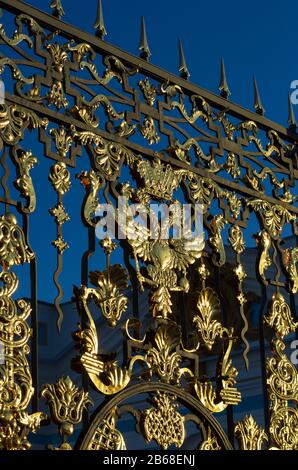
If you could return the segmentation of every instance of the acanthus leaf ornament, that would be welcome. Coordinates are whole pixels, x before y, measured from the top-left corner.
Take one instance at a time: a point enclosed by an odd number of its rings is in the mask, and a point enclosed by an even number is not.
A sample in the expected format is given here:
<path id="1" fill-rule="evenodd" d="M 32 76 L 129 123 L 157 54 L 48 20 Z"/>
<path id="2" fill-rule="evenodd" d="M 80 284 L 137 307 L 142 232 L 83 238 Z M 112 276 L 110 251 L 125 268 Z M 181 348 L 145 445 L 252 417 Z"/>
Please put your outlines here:
<path id="1" fill-rule="evenodd" d="M 202 339 L 202 343 L 206 345 L 207 349 L 211 350 L 217 337 L 221 337 L 223 332 L 223 328 L 221 324 L 217 319 L 220 312 L 220 304 L 219 299 L 216 294 L 212 289 L 208 287 L 200 292 L 198 299 L 197 305 L 198 313 L 193 317 L 193 321 L 199 334 L 200 339 Z"/>
<path id="2" fill-rule="evenodd" d="M 286 302 L 284 298 L 279 292 L 273 295 L 271 304 L 269 312 L 264 318 L 265 323 L 269 325 L 275 332 L 278 338 L 282 339 L 286 336 L 295 331 L 298 327 L 298 322 L 294 322 L 292 316 L 291 310 L 289 306 Z"/>
<path id="3" fill-rule="evenodd" d="M 268 202 L 261 199 L 257 199 L 253 200 L 247 200 L 247 206 L 251 207 L 260 214 L 264 222 L 265 227 L 268 232 L 273 239 L 277 239 L 280 234 L 283 226 L 286 223 L 294 222 L 296 220 L 296 216 L 283 207 L 277 204 L 271 204 Z"/>
<path id="4" fill-rule="evenodd" d="M 247 450 L 251 451 L 262 450 L 264 443 L 268 441 L 268 437 L 264 430 L 259 426 L 251 415 L 247 416 L 235 426 L 235 435 L 238 441 L 241 450 Z"/>
<path id="5" fill-rule="evenodd" d="M 141 79 L 138 83 L 141 90 L 147 102 L 150 106 L 153 106 L 155 102 L 157 91 L 155 87 L 151 84 L 150 83 L 148 79 L 146 78 L 143 82 Z"/>
<path id="6" fill-rule="evenodd" d="M 61 445 L 55 450 L 72 450 L 71 446 L 67 441 L 69 437 L 73 434 L 74 426 L 79 424 L 82 420 L 83 412 L 92 402 L 87 393 L 77 387 L 68 376 L 60 378 L 55 384 L 47 384 L 43 386 L 41 393 L 41 397 L 45 399 L 50 409 L 52 420 L 59 425 L 59 432 L 61 436 Z M 50 448 L 54 448 L 51 445 Z"/>
<path id="7" fill-rule="evenodd" d="M 98 271 L 90 272 L 90 282 L 93 284 L 94 288 L 85 288 L 83 295 L 85 302 L 88 302 L 92 299 L 101 310 L 103 316 L 111 327 L 115 327 L 121 319 L 122 314 L 126 311 L 128 299 L 124 294 L 128 288 L 128 275 L 126 271 L 122 266 L 118 264 L 111 266 L 110 263 L 110 256 L 111 254 L 117 246 L 110 238 L 104 238 L 100 243 L 104 250 L 106 257 L 106 269 L 102 272 Z"/>
<path id="8" fill-rule="evenodd" d="M 8 145 L 16 145 L 19 141 L 23 139 L 25 129 L 29 129 L 46 128 L 48 124 L 48 119 L 44 118 L 40 118 L 32 111 L 24 108 L 15 104 L 7 105 L 9 104 L 0 104 L 0 137 L 3 142 Z"/>
<path id="9" fill-rule="evenodd" d="M 139 127 L 140 131 L 144 138 L 148 141 L 149 145 L 156 144 L 160 141 L 160 137 L 157 132 L 153 118 L 146 116 L 144 119 L 143 124 Z"/>
<path id="10" fill-rule="evenodd" d="M 150 347 L 145 357 L 146 362 L 150 365 L 151 370 L 157 374 L 164 382 L 178 382 L 181 374 L 180 369 L 180 363 L 182 359 L 180 354 L 175 351 L 181 340 L 181 333 L 179 328 L 176 323 L 166 322 L 168 323 L 163 323 L 158 327 L 154 337 L 154 341 L 155 345 Z"/>

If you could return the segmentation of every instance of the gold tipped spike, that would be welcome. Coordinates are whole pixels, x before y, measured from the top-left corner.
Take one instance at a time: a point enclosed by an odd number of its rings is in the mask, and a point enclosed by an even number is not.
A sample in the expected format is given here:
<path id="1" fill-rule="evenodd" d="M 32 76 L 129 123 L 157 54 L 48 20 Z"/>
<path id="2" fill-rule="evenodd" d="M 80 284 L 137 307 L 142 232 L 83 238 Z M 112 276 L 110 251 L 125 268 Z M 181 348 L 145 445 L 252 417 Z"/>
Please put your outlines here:
<path id="1" fill-rule="evenodd" d="M 253 81 L 254 87 L 254 108 L 258 114 L 263 115 L 265 114 L 265 109 L 262 104 L 259 92 L 257 83 L 255 77 Z"/>
<path id="2" fill-rule="evenodd" d="M 221 61 L 221 67 L 220 82 L 219 87 L 220 95 L 226 99 L 228 99 L 231 94 L 231 93 L 228 86 L 226 75 L 224 60 L 222 58 Z"/>
<path id="3" fill-rule="evenodd" d="M 294 111 L 293 106 L 291 99 L 291 95 L 289 93 L 288 98 L 288 120 L 289 128 L 292 129 L 296 129 L 297 127 Z"/>
<path id="4" fill-rule="evenodd" d="M 190 76 L 190 74 L 186 64 L 183 48 L 182 43 L 180 38 L 179 41 L 179 68 L 180 76 L 185 79 L 187 80 Z"/>
<path id="5" fill-rule="evenodd" d="M 98 0 L 97 16 L 95 24 L 94 25 L 95 30 L 96 28 L 96 34 L 101 38 L 99 39 L 103 39 L 106 34 L 107 36 L 107 32 L 104 24 L 103 13 L 102 5 L 101 0 Z"/>
<path id="6" fill-rule="evenodd" d="M 151 52 L 148 43 L 146 31 L 145 20 L 143 15 L 141 22 L 141 32 L 139 48 L 140 52 L 140 57 L 148 61 L 151 55 Z"/>

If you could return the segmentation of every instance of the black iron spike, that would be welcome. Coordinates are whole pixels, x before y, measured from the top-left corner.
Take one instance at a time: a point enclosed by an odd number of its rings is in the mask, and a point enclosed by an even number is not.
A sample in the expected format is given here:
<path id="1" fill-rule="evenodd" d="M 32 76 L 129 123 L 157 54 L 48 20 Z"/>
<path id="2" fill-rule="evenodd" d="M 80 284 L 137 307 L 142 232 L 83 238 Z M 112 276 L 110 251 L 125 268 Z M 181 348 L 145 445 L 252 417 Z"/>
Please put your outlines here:
<path id="1" fill-rule="evenodd" d="M 179 68 L 180 76 L 185 79 L 187 80 L 190 76 L 190 74 L 186 64 L 183 48 L 181 39 L 179 39 Z"/>
<path id="2" fill-rule="evenodd" d="M 50 8 L 52 9 L 52 14 L 60 19 L 61 17 L 65 15 L 65 10 L 64 12 L 63 6 L 61 0 L 52 0 L 50 4 Z"/>
<path id="3" fill-rule="evenodd" d="M 104 36 L 108 35 L 104 24 L 103 13 L 102 4 L 101 0 L 98 0 L 97 16 L 96 21 L 94 25 L 94 27 L 96 30 L 96 35 L 100 37 L 100 39 L 104 39 Z"/>
<path id="4" fill-rule="evenodd" d="M 296 130 L 297 126 L 296 120 L 293 107 L 293 104 L 291 100 L 291 94 L 289 94 L 288 97 L 288 120 L 289 128 L 295 130 Z"/>
<path id="5" fill-rule="evenodd" d="M 259 91 L 258 88 L 257 82 L 255 76 L 253 80 L 254 88 L 254 108 L 257 114 L 264 115 L 265 113 L 265 109 L 262 104 Z"/>
<path id="6" fill-rule="evenodd" d="M 220 95 L 226 99 L 228 99 L 231 94 L 231 93 L 228 86 L 225 68 L 224 60 L 222 58 L 221 61 L 221 65 L 220 82 L 219 87 Z"/>
<path id="7" fill-rule="evenodd" d="M 140 52 L 140 57 L 148 61 L 151 55 L 151 52 L 148 43 L 146 29 L 144 16 L 142 16 L 141 25 L 141 31 L 139 48 Z"/>

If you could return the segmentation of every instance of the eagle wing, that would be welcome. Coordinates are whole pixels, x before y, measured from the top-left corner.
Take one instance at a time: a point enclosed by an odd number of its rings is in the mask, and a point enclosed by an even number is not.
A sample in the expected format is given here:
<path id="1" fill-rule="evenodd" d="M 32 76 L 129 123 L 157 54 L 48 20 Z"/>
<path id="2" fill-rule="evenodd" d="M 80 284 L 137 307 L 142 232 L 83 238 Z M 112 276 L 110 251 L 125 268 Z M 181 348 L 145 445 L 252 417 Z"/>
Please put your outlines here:
<path id="1" fill-rule="evenodd" d="M 152 261 L 151 251 L 152 241 L 150 241 L 150 230 L 146 227 L 135 221 L 131 219 L 127 221 L 126 229 L 127 241 L 132 247 L 136 256 L 139 257 L 145 261 Z"/>
<path id="2" fill-rule="evenodd" d="M 172 253 L 172 268 L 177 269 L 181 271 L 186 271 L 189 266 L 195 262 L 201 255 L 205 245 L 204 234 L 200 236 L 191 238 L 173 239 L 170 240 L 170 245 Z"/>

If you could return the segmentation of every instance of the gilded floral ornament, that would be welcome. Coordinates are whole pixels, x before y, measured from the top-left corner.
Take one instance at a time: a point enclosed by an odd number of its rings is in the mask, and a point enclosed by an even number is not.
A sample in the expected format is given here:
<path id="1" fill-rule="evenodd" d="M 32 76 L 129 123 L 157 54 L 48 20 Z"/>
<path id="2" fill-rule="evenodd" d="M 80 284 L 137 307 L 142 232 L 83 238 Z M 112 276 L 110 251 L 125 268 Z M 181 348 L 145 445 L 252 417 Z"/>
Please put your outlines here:
<path id="1" fill-rule="evenodd" d="M 152 399 L 154 407 L 143 412 L 143 418 L 144 436 L 147 442 L 154 440 L 161 446 L 163 450 L 167 450 L 172 444 L 179 448 L 183 445 L 185 438 L 185 434 L 184 417 L 177 411 L 178 405 L 175 401 L 176 397 L 162 392 L 158 392 Z"/>
<path id="2" fill-rule="evenodd" d="M 9 213 L 0 217 L 0 262 L 4 270 L 8 269 L 13 266 L 30 262 L 35 256 L 33 252 L 26 242 L 24 234 L 22 230 L 17 223 L 16 217 L 12 214 Z"/>
<path id="3" fill-rule="evenodd" d="M 62 82 L 58 80 L 55 80 L 52 85 L 49 93 L 47 96 L 48 104 L 53 105 L 59 110 L 62 108 L 67 108 L 69 104 L 69 103 L 65 95 Z"/>
<path id="4" fill-rule="evenodd" d="M 68 44 L 66 44 L 62 46 L 56 42 L 57 43 L 49 44 L 45 47 L 49 52 L 51 56 L 54 66 L 55 70 L 60 73 L 64 70 L 64 66 L 68 58 L 67 49 L 68 51 Z"/>
<path id="5" fill-rule="evenodd" d="M 149 82 L 148 78 L 144 79 L 146 80 L 140 80 L 138 83 L 141 90 L 147 102 L 150 106 L 153 106 L 155 102 L 157 91 L 155 87 Z"/>
<path id="6" fill-rule="evenodd" d="M 180 369 L 179 365 L 182 359 L 180 355 L 176 352 L 177 346 L 179 346 L 181 339 L 181 333 L 179 328 L 176 323 L 169 322 L 160 325 L 157 329 L 154 339 L 155 345 L 150 347 L 145 357 L 146 362 L 150 365 L 151 371 L 156 373 L 162 380 L 168 383 L 175 382 L 177 383 L 180 378 Z"/>
<path id="7" fill-rule="evenodd" d="M 232 225 L 229 232 L 229 241 L 233 249 L 237 254 L 241 254 L 245 249 L 246 244 L 245 243 L 242 231 L 238 225 Z"/>
<path id="8" fill-rule="evenodd" d="M 159 143 L 160 137 L 157 132 L 153 118 L 147 116 L 144 120 L 142 125 L 139 127 L 140 131 L 144 138 L 148 141 L 149 145 L 151 145 L 155 143 Z"/>
<path id="9" fill-rule="evenodd" d="M 235 179 L 239 177 L 241 173 L 241 171 L 237 163 L 236 156 L 231 152 L 229 152 L 226 163 L 225 163 L 224 167 L 229 174 Z"/>
<path id="10" fill-rule="evenodd" d="M 57 239 L 52 241 L 52 245 L 56 247 L 58 251 L 59 254 L 62 254 L 65 250 L 69 248 L 69 246 L 67 242 L 65 241 L 61 235 L 58 235 Z M 58 223 L 61 224 L 61 222 Z"/>
<path id="11" fill-rule="evenodd" d="M 41 391 L 41 397 L 45 399 L 50 409 L 52 420 L 59 425 L 59 431 L 62 441 L 60 446 L 55 450 L 71 450 L 71 446 L 67 441 L 69 437 L 73 434 L 74 426 L 81 423 L 83 412 L 92 402 L 88 395 L 88 393 L 78 389 L 69 377 L 62 377 L 54 384 L 46 384 Z"/>
<path id="12" fill-rule="evenodd" d="M 51 171 L 49 177 L 49 179 L 53 186 L 55 190 L 58 194 L 62 195 L 69 191 L 70 187 L 71 187 L 70 174 L 69 170 L 66 168 L 66 164 L 63 162 L 56 164 L 52 166 Z"/>
<path id="13" fill-rule="evenodd" d="M 72 140 L 72 135 L 68 133 L 66 129 L 64 127 L 60 127 L 58 128 L 51 128 L 49 132 L 51 136 L 53 136 L 55 143 L 55 145 L 59 155 L 62 157 L 66 157 L 72 144 L 73 138 Z"/>
<path id="14" fill-rule="evenodd" d="M 215 253 L 212 258 L 215 265 L 219 266 L 223 266 L 226 260 L 226 256 L 225 249 L 222 237 L 221 232 L 224 228 L 226 223 L 227 223 L 223 216 L 224 215 L 219 214 L 214 217 L 210 224 L 210 228 L 212 235 L 209 239 L 209 243 L 213 248 Z"/>
<path id="15" fill-rule="evenodd" d="M 70 219 L 67 213 L 66 212 L 64 207 L 62 203 L 58 203 L 55 207 L 49 210 L 49 211 L 55 218 L 56 223 L 58 224 L 62 224 L 66 222 Z"/>
<path id="16" fill-rule="evenodd" d="M 271 304 L 269 312 L 264 318 L 265 322 L 273 329 L 278 338 L 282 339 L 286 336 L 292 332 L 295 332 L 298 327 L 298 323 L 293 321 L 291 310 L 289 306 L 286 302 L 283 296 L 278 292 L 273 295 Z"/>
<path id="17" fill-rule="evenodd" d="M 267 380 L 269 396 L 271 402 L 270 409 L 270 436 L 274 446 L 273 449 L 288 450 L 298 450 L 298 436 L 297 432 L 298 426 L 298 411 L 297 407 L 298 399 L 298 373 L 296 368 L 284 353 L 286 346 L 282 340 L 278 339 L 274 339 L 271 345 L 273 357 L 267 360 L 266 366 L 267 372 Z"/>
<path id="18" fill-rule="evenodd" d="M 197 306 L 198 312 L 193 318 L 193 322 L 195 325 L 200 338 L 206 346 L 208 350 L 212 350 L 215 341 L 218 336 L 221 337 L 223 332 L 223 328 L 221 324 L 217 319 L 221 312 L 219 299 L 215 292 L 209 287 L 200 292 L 198 299 Z"/>
<path id="19" fill-rule="evenodd" d="M 237 439 L 241 450 L 247 450 L 251 451 L 262 450 L 264 443 L 268 441 L 268 437 L 263 429 L 259 426 L 251 415 L 245 417 L 242 421 L 238 422 L 235 428 L 235 435 Z"/>
<path id="20" fill-rule="evenodd" d="M 93 145 L 94 157 L 96 168 L 101 171 L 106 178 L 111 179 L 115 179 L 119 173 L 120 167 L 123 161 L 131 166 L 136 158 L 132 152 L 124 146 L 115 142 L 111 142 L 92 132 L 87 131 L 79 132 L 72 126 L 73 137 L 83 145 Z"/>
<path id="21" fill-rule="evenodd" d="M 59 279 L 62 269 L 62 260 L 63 252 L 70 247 L 67 242 L 63 239 L 62 225 L 69 220 L 68 214 L 67 214 L 63 205 L 63 197 L 65 193 L 69 191 L 71 186 L 70 173 L 64 162 L 53 164 L 50 170 L 49 179 L 57 195 L 57 205 L 49 210 L 50 214 L 54 217 L 57 228 L 56 233 L 56 239 L 52 241 L 52 245 L 57 248 L 57 267 L 53 276 L 54 282 L 57 288 L 57 294 L 54 303 L 58 315 L 57 322 L 57 326 L 60 330 L 63 318 L 63 312 L 60 305 L 60 302 L 63 296 L 63 291 Z"/>
<path id="22" fill-rule="evenodd" d="M 122 314 L 126 311 L 128 300 L 124 293 L 128 287 L 128 279 L 126 270 L 121 267 L 119 264 L 107 268 L 104 272 L 95 271 L 90 273 L 90 281 L 96 287 L 85 291 L 85 295 L 89 299 L 93 299 L 98 306 L 100 307 L 102 314 L 110 326 L 115 327 L 121 319 Z"/>
<path id="23" fill-rule="evenodd" d="M 183 101 L 177 102 L 179 101 L 172 101 L 171 104 L 172 109 L 177 108 L 188 123 L 193 124 L 200 118 L 204 121 L 208 122 L 208 120 L 210 113 L 210 108 L 208 104 L 204 98 L 198 95 L 192 95 L 190 99 L 192 105 L 192 109 L 190 114 L 188 114 L 186 107 Z"/>

